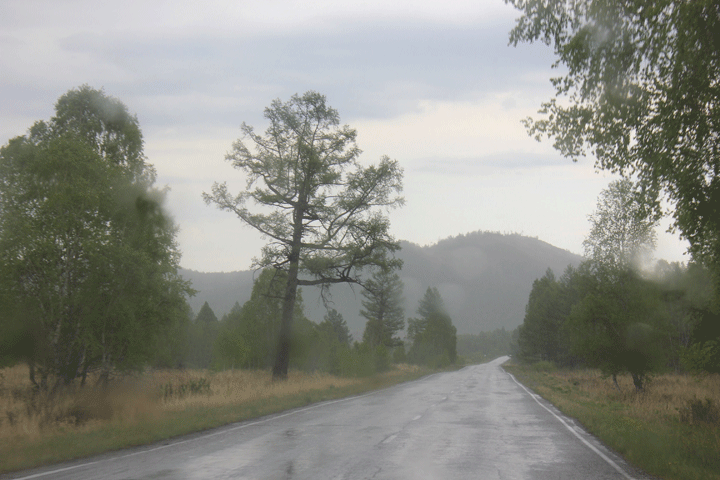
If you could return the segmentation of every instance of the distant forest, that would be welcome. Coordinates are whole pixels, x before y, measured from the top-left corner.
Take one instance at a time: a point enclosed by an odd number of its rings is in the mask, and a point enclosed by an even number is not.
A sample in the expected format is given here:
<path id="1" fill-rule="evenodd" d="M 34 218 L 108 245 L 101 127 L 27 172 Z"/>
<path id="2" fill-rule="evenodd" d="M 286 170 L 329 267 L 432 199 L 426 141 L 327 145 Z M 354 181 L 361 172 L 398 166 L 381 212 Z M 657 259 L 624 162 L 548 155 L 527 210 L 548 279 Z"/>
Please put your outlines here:
<path id="1" fill-rule="evenodd" d="M 413 316 L 416 305 L 429 286 L 437 286 L 445 301 L 448 311 L 459 334 L 476 334 L 504 328 L 510 332 L 522 323 L 529 294 L 534 280 L 542 276 L 548 268 L 561 272 L 569 265 L 578 266 L 582 260 L 580 256 L 553 246 L 538 239 L 516 234 L 478 231 L 441 240 L 435 245 L 423 247 L 409 242 L 401 242 L 402 249 L 396 255 L 405 262 L 399 274 L 404 284 L 405 316 Z M 180 273 L 199 292 L 188 301 L 196 314 L 206 301 L 220 318 L 229 312 L 237 302 L 241 305 L 250 298 L 253 280 L 258 274 L 252 271 L 239 271 L 227 273 L 204 273 L 180 268 Z M 343 315 L 355 338 L 365 329 L 365 319 L 359 315 L 362 288 L 351 284 L 331 287 L 333 307 Z M 306 316 L 319 323 L 327 312 L 320 298 L 318 288 L 304 288 Z"/>

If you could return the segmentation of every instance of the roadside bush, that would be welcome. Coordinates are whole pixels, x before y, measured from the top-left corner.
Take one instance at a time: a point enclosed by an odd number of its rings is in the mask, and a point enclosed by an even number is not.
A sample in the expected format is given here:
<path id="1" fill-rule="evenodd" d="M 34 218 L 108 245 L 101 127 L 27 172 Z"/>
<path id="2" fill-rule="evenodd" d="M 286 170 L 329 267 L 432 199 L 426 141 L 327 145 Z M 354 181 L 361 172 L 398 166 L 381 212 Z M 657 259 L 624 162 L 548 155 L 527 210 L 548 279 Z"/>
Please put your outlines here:
<path id="1" fill-rule="evenodd" d="M 392 358 L 392 362 L 395 364 L 406 363 L 407 357 L 404 345 L 400 345 L 393 349 Z"/>
<path id="2" fill-rule="evenodd" d="M 679 411 L 681 422 L 685 423 L 696 424 L 702 423 L 716 425 L 720 425 L 720 407 L 709 398 L 707 398 L 703 401 L 697 398 L 695 398 L 687 402 L 687 405 Z"/>
<path id="3" fill-rule="evenodd" d="M 447 352 L 443 352 L 442 354 L 432 357 L 428 363 L 428 367 L 436 369 L 448 367 L 451 363 L 449 356 Z"/>
<path id="4" fill-rule="evenodd" d="M 167 401 L 174 398 L 177 399 L 181 399 L 193 395 L 209 395 L 211 392 L 209 380 L 203 377 L 196 379 L 189 379 L 184 382 L 176 384 L 169 382 L 160 386 L 161 396 L 164 401 Z"/>
<path id="5" fill-rule="evenodd" d="M 390 354 L 387 348 L 383 345 L 379 345 L 374 349 L 373 354 L 375 366 L 375 371 L 379 373 L 389 370 L 391 361 L 390 360 Z"/>
<path id="6" fill-rule="evenodd" d="M 720 373 L 720 342 L 714 340 L 710 340 L 702 343 L 697 343 L 687 348 L 682 355 L 682 365 L 689 371 L 699 373 L 699 372 Z"/>

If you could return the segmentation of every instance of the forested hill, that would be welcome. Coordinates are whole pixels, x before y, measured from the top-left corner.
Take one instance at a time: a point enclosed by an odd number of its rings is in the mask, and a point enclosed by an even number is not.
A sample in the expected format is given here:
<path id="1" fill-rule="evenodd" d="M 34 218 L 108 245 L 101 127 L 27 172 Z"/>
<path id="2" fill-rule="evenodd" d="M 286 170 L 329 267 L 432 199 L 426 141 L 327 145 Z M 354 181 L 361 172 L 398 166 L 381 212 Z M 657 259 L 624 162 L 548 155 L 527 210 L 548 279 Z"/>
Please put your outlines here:
<path id="1" fill-rule="evenodd" d="M 458 333 L 475 333 L 501 328 L 512 329 L 522 323 L 526 304 L 534 280 L 542 276 L 549 267 L 559 276 L 569 264 L 579 265 L 581 257 L 537 239 L 515 234 L 504 234 L 485 232 L 476 232 L 442 240 L 433 246 L 423 247 L 407 242 L 402 242 L 402 249 L 398 255 L 405 263 L 400 275 L 405 285 L 405 303 L 406 317 L 414 317 L 418 302 L 429 286 L 438 287 Z M 181 276 L 191 280 L 198 294 L 189 301 L 195 313 L 206 300 L 219 318 L 230 310 L 236 301 L 242 305 L 250 296 L 254 272 L 248 271 L 225 273 L 203 273 L 182 269 Z M 365 319 L 359 315 L 361 294 L 359 287 L 343 285 L 332 287 L 333 307 L 342 314 L 357 340 L 364 329 Z M 313 321 L 320 322 L 325 314 L 325 308 L 319 298 L 319 289 L 303 288 L 306 315 Z"/>

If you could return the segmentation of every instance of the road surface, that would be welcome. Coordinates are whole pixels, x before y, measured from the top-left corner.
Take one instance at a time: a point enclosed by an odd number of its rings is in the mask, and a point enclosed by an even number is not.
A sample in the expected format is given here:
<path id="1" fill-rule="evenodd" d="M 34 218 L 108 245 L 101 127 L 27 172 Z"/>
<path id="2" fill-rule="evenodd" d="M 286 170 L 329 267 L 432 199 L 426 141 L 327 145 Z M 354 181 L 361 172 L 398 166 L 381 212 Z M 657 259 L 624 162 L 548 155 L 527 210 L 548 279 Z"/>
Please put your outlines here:
<path id="1" fill-rule="evenodd" d="M 467 367 L 455 372 L 437 374 L 412 382 L 357 397 L 326 402 L 161 443 L 11 475 L 1 478 L 86 480 L 95 479 L 395 479 L 569 479 L 608 479 L 649 478 L 632 468 L 551 406 L 528 391 L 500 367 L 507 356 L 487 364 Z"/>

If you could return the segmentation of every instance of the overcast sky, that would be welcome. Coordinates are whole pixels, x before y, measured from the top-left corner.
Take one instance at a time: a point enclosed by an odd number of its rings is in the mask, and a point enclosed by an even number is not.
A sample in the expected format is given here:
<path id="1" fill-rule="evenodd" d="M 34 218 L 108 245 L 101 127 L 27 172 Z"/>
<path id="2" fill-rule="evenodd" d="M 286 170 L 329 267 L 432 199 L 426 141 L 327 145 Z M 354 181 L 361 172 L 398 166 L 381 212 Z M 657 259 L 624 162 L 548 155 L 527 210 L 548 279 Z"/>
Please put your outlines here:
<path id="1" fill-rule="evenodd" d="M 34 121 L 52 117 L 55 100 L 68 90 L 86 83 L 122 100 L 138 118 L 145 138 L 145 154 L 158 171 L 158 183 L 171 188 L 166 206 L 180 228 L 178 239 L 183 255 L 182 266 L 199 271 L 247 270 L 265 241 L 233 215 L 205 205 L 200 195 L 216 181 L 225 181 L 238 192 L 245 185 L 243 175 L 223 159 L 245 122 L 264 132 L 263 110 L 276 98 L 286 101 L 294 94 L 314 90 L 324 94 L 345 123 L 356 129 L 364 163 L 371 164 L 386 154 L 403 165 L 406 207 L 390 213 L 394 237 L 427 246 L 447 237 L 479 230 L 522 233 L 579 254 L 589 229 L 587 217 L 595 208 L 598 194 L 614 177 L 594 171 L 592 158 L 575 164 L 555 153 L 549 141 L 539 143 L 528 137 L 520 119 L 535 115 L 542 101 L 551 98 L 552 52 L 543 45 L 508 46 L 508 33 L 519 13 L 501 0 L 445 1 L 315 1 L 263 0 L 122 2 L 3 0 L 0 6 L 0 144 L 25 133 Z M 666 232 L 667 222 L 659 230 L 657 258 L 684 262 L 685 244 Z"/>

